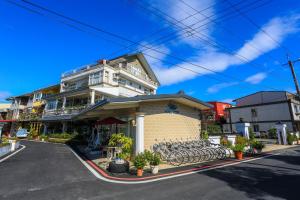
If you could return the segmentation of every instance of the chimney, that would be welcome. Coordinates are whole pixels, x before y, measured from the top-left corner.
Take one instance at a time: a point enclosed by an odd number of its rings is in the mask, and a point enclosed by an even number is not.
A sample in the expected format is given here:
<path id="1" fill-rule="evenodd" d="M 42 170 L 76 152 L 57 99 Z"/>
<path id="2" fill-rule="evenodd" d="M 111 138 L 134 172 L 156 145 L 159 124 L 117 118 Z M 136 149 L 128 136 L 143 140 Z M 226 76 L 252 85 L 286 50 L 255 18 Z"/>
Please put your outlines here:
<path id="1" fill-rule="evenodd" d="M 97 61 L 100 65 L 101 64 L 105 65 L 107 61 L 105 59 L 102 59 Z"/>

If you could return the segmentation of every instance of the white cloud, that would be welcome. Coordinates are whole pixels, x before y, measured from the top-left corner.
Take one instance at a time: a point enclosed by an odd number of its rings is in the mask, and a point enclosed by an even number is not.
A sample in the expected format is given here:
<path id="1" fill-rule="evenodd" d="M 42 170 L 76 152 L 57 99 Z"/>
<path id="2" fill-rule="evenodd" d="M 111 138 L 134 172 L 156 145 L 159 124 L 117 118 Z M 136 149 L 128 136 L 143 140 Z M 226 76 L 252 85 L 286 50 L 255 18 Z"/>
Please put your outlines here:
<path id="1" fill-rule="evenodd" d="M 253 84 L 257 84 L 264 80 L 267 76 L 267 74 L 262 72 L 263 73 L 258 73 L 248 77 L 248 78 L 245 79 L 245 83 L 246 82 Z"/>
<path id="2" fill-rule="evenodd" d="M 189 63 L 177 60 L 178 65 L 166 64 L 150 57 L 146 55 L 147 58 L 157 75 L 162 85 L 169 85 L 178 83 L 198 77 L 203 75 L 212 74 L 212 71 L 219 72 L 225 71 L 229 66 L 245 64 L 245 60 L 237 58 L 242 56 L 247 58 L 247 62 L 251 62 L 260 56 L 278 47 L 278 44 L 268 37 L 264 32 L 266 32 L 272 36 L 272 38 L 280 43 L 290 34 L 299 31 L 298 23 L 300 18 L 300 15 L 293 15 L 289 16 L 279 17 L 272 18 L 269 22 L 262 26 L 262 31 L 258 31 L 250 40 L 246 42 L 237 50 L 235 55 L 225 53 L 221 51 L 217 51 L 214 47 L 208 49 L 206 44 L 192 37 L 181 37 L 175 42 L 188 44 L 194 47 L 197 46 L 205 47 L 197 51 L 195 56 L 186 59 Z M 197 12 L 180 1 L 175 1 L 167 0 L 162 9 L 160 1 L 154 0 L 155 6 L 167 13 L 174 18 L 183 22 L 187 26 L 191 25 L 205 17 L 203 15 L 197 14 L 195 18 L 194 17 L 188 18 L 191 14 Z M 200 11 L 214 4 L 216 0 L 205 0 L 201 1 L 195 0 L 184 1 L 193 7 L 197 10 Z M 163 54 L 148 49 L 142 48 L 146 53 L 163 60 L 170 58 Z M 164 45 L 152 45 L 152 47 L 167 54 L 171 53 L 171 47 Z M 214 23 L 208 23 L 210 20 L 202 21 L 206 24 L 203 28 L 207 30 L 202 33 L 210 36 Z M 214 15 L 216 10 L 212 7 L 203 12 L 204 15 L 209 16 Z M 261 74 L 260 77 L 253 77 L 258 79 L 252 81 L 254 84 L 260 78 L 264 79 Z M 173 26 L 172 28 L 176 29 L 178 34 L 182 29 Z M 208 70 L 201 68 L 201 66 L 210 69 Z M 254 47 L 260 50 L 258 51 L 251 46 L 256 46 Z M 177 59 L 172 59 L 172 62 Z M 189 20 L 182 20 L 186 18 Z M 179 54 L 178 57 L 182 57 Z"/>
<path id="3" fill-rule="evenodd" d="M 4 91 L 0 91 L 0 102 L 2 102 L 6 101 L 6 97 L 7 98 L 12 94 L 10 92 Z"/>
<path id="4" fill-rule="evenodd" d="M 220 91 L 220 90 L 228 87 L 233 86 L 238 84 L 238 82 L 231 82 L 229 83 L 224 83 L 216 84 L 208 88 L 207 91 L 209 93 L 216 93 Z"/>
<path id="5" fill-rule="evenodd" d="M 299 28 L 297 23 L 300 19 L 300 15 L 291 15 L 293 16 L 283 17 L 276 17 L 272 19 L 266 24 L 262 27 L 262 31 L 260 31 L 256 34 L 254 36 L 252 39 L 244 44 L 243 47 L 238 50 L 237 53 L 238 54 L 252 60 L 269 51 L 273 49 L 278 47 L 278 46 L 284 39 L 287 35 L 299 31 Z M 255 49 L 256 48 L 260 50 L 259 51 Z M 255 48 L 253 48 L 254 45 Z"/>

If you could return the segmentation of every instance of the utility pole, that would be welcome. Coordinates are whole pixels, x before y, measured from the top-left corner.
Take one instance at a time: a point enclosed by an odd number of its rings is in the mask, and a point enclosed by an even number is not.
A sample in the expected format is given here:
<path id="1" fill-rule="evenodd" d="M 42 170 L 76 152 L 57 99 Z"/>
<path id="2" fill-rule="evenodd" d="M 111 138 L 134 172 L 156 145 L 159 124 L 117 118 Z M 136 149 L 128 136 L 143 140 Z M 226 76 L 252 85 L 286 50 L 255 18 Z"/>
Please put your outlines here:
<path id="1" fill-rule="evenodd" d="M 298 59 L 293 61 L 292 62 L 289 58 L 288 56 L 288 63 L 287 63 L 289 66 L 291 70 L 293 78 L 297 93 L 298 97 L 300 97 L 300 91 L 298 81 L 294 70 L 294 66 L 293 64 L 299 61 L 300 61 L 300 59 Z"/>

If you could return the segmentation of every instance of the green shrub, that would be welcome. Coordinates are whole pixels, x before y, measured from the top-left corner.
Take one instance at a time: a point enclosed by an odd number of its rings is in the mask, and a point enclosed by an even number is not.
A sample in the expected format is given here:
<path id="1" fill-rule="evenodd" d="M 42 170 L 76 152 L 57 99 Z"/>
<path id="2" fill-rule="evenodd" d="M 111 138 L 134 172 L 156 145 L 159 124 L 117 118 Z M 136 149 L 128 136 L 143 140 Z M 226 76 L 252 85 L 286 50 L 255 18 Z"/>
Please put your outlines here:
<path id="1" fill-rule="evenodd" d="M 157 166 L 161 163 L 160 156 L 157 154 L 152 154 L 152 157 L 150 161 L 149 162 L 150 165 L 153 166 Z"/>
<path id="2" fill-rule="evenodd" d="M 148 150 L 145 150 L 144 152 L 144 156 L 146 160 L 146 161 L 150 162 L 151 161 L 153 157 L 153 153 Z"/>
<path id="3" fill-rule="evenodd" d="M 206 131 L 202 131 L 201 136 L 201 138 L 207 140 L 209 137 L 208 132 Z"/>
<path id="4" fill-rule="evenodd" d="M 276 128 L 272 128 L 268 130 L 268 137 L 271 138 L 277 138 L 277 132 Z"/>
<path id="5" fill-rule="evenodd" d="M 228 148 L 230 148 L 232 146 L 232 142 L 228 140 L 224 137 L 222 137 L 220 143 L 222 145 Z"/>
<path id="6" fill-rule="evenodd" d="M 250 141 L 254 140 L 255 138 L 255 134 L 252 128 L 249 128 L 249 137 Z"/>
<path id="7" fill-rule="evenodd" d="M 56 143 L 60 143 L 64 144 L 68 142 L 69 139 L 57 138 L 48 138 L 48 142 Z"/>
<path id="8" fill-rule="evenodd" d="M 132 153 L 132 148 L 133 142 L 132 138 L 126 136 L 122 133 L 117 133 L 119 134 L 112 134 L 111 139 L 110 137 L 109 144 L 107 145 L 115 147 L 120 147 L 122 151 L 118 156 L 123 159 L 129 159 Z"/>
<path id="9" fill-rule="evenodd" d="M 136 155 L 133 161 L 134 165 L 136 169 L 143 169 L 146 165 L 147 164 L 144 154 L 140 153 L 142 154 L 138 154 L 137 157 Z"/>
<path id="10" fill-rule="evenodd" d="M 256 141 L 252 141 L 251 143 L 251 147 L 257 149 L 263 149 L 265 146 L 266 145 L 259 141 L 254 140 Z"/>
<path id="11" fill-rule="evenodd" d="M 237 152 L 243 152 L 245 147 L 245 144 L 234 144 L 236 145 L 231 147 L 232 151 Z"/>
<path id="12" fill-rule="evenodd" d="M 48 141 L 49 137 L 46 135 L 41 135 L 40 138 L 40 140 Z"/>
<path id="13" fill-rule="evenodd" d="M 287 138 L 287 143 L 290 145 L 292 145 L 295 140 L 294 137 L 295 136 L 290 133 L 289 134 L 288 132 L 287 136 L 286 140 Z"/>
<path id="14" fill-rule="evenodd" d="M 48 137 L 50 138 L 54 138 L 67 139 L 71 139 L 75 137 L 76 135 L 77 134 L 62 133 L 52 133 L 54 134 L 49 134 Z"/>
<path id="15" fill-rule="evenodd" d="M 207 131 L 209 135 L 214 135 L 222 133 L 221 126 L 217 124 L 208 124 L 207 127 Z"/>
<path id="16" fill-rule="evenodd" d="M 244 137 L 239 135 L 236 137 L 236 139 L 235 143 L 238 144 L 246 146 L 248 144 L 248 140 Z"/>
<path id="17" fill-rule="evenodd" d="M 35 138 L 39 136 L 39 134 L 37 130 L 33 129 L 31 129 L 29 135 L 31 138 Z"/>

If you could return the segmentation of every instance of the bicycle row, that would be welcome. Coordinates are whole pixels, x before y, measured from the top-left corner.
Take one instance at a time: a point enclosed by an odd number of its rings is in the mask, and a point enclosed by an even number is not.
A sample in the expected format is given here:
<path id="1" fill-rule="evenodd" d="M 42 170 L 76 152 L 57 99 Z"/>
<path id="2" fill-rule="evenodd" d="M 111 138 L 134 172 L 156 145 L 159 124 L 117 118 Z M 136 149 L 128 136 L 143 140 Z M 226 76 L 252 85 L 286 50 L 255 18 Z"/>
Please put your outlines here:
<path id="1" fill-rule="evenodd" d="M 153 151 L 161 155 L 161 159 L 172 165 L 179 166 L 183 164 L 192 163 L 196 163 L 204 161 L 209 161 L 219 159 L 224 159 L 231 156 L 230 154 L 230 150 L 223 146 L 211 143 L 207 140 L 201 140 L 183 141 L 166 141 L 158 143 L 153 146 Z"/>

